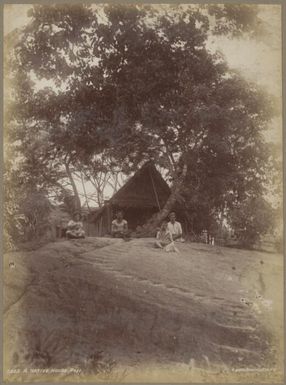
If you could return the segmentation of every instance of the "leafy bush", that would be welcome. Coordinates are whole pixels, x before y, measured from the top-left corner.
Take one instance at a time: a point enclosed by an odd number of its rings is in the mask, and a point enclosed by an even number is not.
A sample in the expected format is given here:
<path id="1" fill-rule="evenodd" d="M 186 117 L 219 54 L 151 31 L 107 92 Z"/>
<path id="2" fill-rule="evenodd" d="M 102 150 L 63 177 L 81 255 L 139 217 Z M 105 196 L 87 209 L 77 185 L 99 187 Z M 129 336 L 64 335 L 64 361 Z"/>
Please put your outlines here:
<path id="1" fill-rule="evenodd" d="M 7 251 L 11 250 L 18 244 L 29 241 L 37 241 L 51 238 L 51 226 L 49 220 L 49 216 L 51 209 L 51 204 L 43 192 L 31 192 L 26 194 L 16 201 L 12 202 L 11 200 L 6 201 L 4 217 L 5 222 L 4 227 L 4 250 Z"/>
<path id="2" fill-rule="evenodd" d="M 51 205 L 47 197 L 41 192 L 33 192 L 28 194 L 22 202 L 20 202 L 20 208 L 21 212 L 24 216 L 26 221 L 24 226 L 25 240 L 30 240 L 34 238 L 38 239 L 45 236 L 50 226 L 49 221 L 49 214 L 51 210 Z"/>
<path id="3" fill-rule="evenodd" d="M 230 213 L 231 225 L 240 244 L 245 247 L 252 247 L 260 240 L 261 236 L 273 230 L 275 219 L 275 213 L 273 208 L 261 197 L 252 197 L 238 204 Z"/>

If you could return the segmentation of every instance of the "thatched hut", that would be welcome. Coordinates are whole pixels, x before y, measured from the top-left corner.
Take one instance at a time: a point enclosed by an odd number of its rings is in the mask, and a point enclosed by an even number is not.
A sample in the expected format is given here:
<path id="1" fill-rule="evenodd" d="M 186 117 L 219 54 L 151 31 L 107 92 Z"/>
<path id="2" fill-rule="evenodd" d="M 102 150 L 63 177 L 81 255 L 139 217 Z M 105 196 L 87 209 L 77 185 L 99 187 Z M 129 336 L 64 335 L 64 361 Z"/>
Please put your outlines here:
<path id="1" fill-rule="evenodd" d="M 131 230 L 136 230 L 137 227 L 142 225 L 155 213 L 161 210 L 170 195 L 170 189 L 168 185 L 161 175 L 157 170 L 152 162 L 148 162 L 131 177 L 113 196 L 102 208 L 98 210 L 94 216 L 95 232 L 94 236 L 103 236 L 109 234 L 111 229 L 111 223 L 115 216 L 116 211 L 120 209 L 124 211 L 124 218 L 128 221 L 128 225 Z"/>

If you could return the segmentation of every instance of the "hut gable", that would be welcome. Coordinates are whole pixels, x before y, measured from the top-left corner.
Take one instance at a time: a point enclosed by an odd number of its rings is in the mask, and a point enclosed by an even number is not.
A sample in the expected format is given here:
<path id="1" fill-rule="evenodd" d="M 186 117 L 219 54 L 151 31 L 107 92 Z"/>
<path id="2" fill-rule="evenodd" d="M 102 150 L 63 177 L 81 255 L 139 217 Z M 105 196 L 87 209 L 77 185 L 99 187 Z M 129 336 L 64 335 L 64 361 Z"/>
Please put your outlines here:
<path id="1" fill-rule="evenodd" d="M 153 163 L 148 162 L 128 180 L 122 188 L 116 192 L 110 200 L 110 203 L 119 207 L 139 207 L 162 208 L 170 194 L 170 188 L 155 167 Z"/>
<path id="2" fill-rule="evenodd" d="M 124 218 L 128 221 L 128 225 L 131 230 L 135 230 L 139 226 L 143 225 L 153 214 L 161 210 L 166 202 L 170 194 L 170 189 L 168 185 L 156 168 L 152 162 L 148 162 L 129 179 L 113 196 L 102 208 L 98 210 L 93 218 L 94 228 L 93 235 L 100 236 L 105 235 L 110 233 L 112 219 L 115 217 L 115 214 L 118 209 L 122 209 L 124 212 Z"/>

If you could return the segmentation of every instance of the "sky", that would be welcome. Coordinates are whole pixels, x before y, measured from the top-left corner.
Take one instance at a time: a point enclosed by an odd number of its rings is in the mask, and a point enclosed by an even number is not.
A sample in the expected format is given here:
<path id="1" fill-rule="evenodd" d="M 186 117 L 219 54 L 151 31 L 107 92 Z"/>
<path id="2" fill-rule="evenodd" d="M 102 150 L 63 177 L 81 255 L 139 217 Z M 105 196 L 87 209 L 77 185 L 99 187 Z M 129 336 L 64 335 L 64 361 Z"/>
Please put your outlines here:
<path id="1" fill-rule="evenodd" d="M 218 50 L 224 54 L 230 67 L 240 71 L 244 77 L 250 80 L 262 85 L 271 93 L 280 100 L 282 105 L 282 63 L 281 14 L 281 5 L 260 5 L 260 11 L 259 16 L 267 25 L 268 34 L 264 42 L 259 42 L 255 40 L 239 39 L 231 40 L 225 37 L 213 38 L 208 42 L 208 48 L 213 51 Z M 26 4 L 6 4 L 4 7 L 4 35 L 12 31 L 16 28 L 23 28 L 29 21 L 27 14 L 32 5 Z M 282 116 L 274 119 L 271 128 L 266 135 L 266 140 L 277 143 L 282 143 Z M 92 189 L 90 186 L 86 188 L 91 191 Z M 107 199 L 109 194 L 107 193 Z"/>
<path id="2" fill-rule="evenodd" d="M 221 50 L 225 55 L 229 64 L 233 67 L 241 70 L 247 76 L 264 84 L 274 87 L 277 95 L 281 90 L 281 9 L 280 5 L 260 5 L 261 10 L 259 15 L 263 21 L 267 23 L 269 28 L 269 33 L 268 44 L 260 43 L 256 41 L 242 40 L 230 40 L 227 38 L 217 38 L 210 42 L 209 47 L 215 49 Z M 4 34 L 10 33 L 13 29 L 22 27 L 29 22 L 29 18 L 26 13 L 33 5 L 25 4 L 5 4 L 4 9 Z"/>
<path id="3" fill-rule="evenodd" d="M 224 54 L 230 66 L 241 71 L 245 77 L 265 86 L 268 90 L 276 96 L 281 97 L 282 91 L 281 49 L 282 45 L 281 41 L 281 5 L 260 5 L 261 10 L 259 15 L 262 20 L 267 23 L 269 34 L 265 42 L 260 42 L 253 40 L 239 39 L 231 40 L 225 37 L 213 38 L 208 42 L 208 48 L 212 50 L 219 50 Z M 13 29 L 22 27 L 30 21 L 26 11 L 33 5 L 25 4 L 6 4 L 4 7 L 4 34 L 10 33 Z M 276 131 L 281 131 L 281 127 Z"/>

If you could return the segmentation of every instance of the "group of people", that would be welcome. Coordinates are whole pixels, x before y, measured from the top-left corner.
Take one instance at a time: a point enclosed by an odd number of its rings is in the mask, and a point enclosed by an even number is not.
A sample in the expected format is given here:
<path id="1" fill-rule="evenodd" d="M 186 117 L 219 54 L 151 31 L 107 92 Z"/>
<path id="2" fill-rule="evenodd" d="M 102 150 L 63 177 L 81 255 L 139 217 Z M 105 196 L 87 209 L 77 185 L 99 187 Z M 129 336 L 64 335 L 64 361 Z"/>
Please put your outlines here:
<path id="1" fill-rule="evenodd" d="M 172 211 L 169 216 L 169 222 L 164 221 L 161 226 L 158 230 L 156 236 L 155 247 L 159 248 L 164 249 L 168 252 L 173 251 L 178 252 L 174 242 L 184 242 L 182 228 L 180 222 L 176 221 L 176 214 Z M 128 222 L 124 218 L 123 212 L 121 210 L 116 213 L 116 218 L 112 222 L 111 229 L 111 233 L 112 237 L 117 238 L 121 238 L 126 240 L 130 240 L 130 232 L 128 229 Z M 80 212 L 75 212 L 73 219 L 69 221 L 67 225 L 66 236 L 70 239 L 74 239 L 85 238 L 85 232 L 83 228 L 82 218 Z"/>
<path id="2" fill-rule="evenodd" d="M 73 218 L 68 222 L 67 227 L 65 234 L 68 239 L 76 239 L 85 238 L 85 232 L 83 228 L 82 216 L 81 216 L 80 212 L 76 211 L 73 216 Z M 116 214 L 116 219 L 112 220 L 111 236 L 118 238 L 128 238 L 129 236 L 128 225 L 127 221 L 123 217 L 123 212 L 119 210 Z"/>
<path id="3" fill-rule="evenodd" d="M 169 222 L 164 221 L 161 226 L 158 230 L 156 236 L 155 247 L 159 248 L 164 249 L 168 252 L 174 251 L 175 252 L 179 252 L 174 243 L 175 241 L 184 242 L 182 228 L 180 222 L 176 221 L 176 215 L 173 211 L 169 216 Z M 128 222 L 124 219 L 122 211 L 118 211 L 116 215 L 116 219 L 112 221 L 111 233 L 113 237 L 118 238 L 129 239 L 130 235 L 128 228 Z"/>

